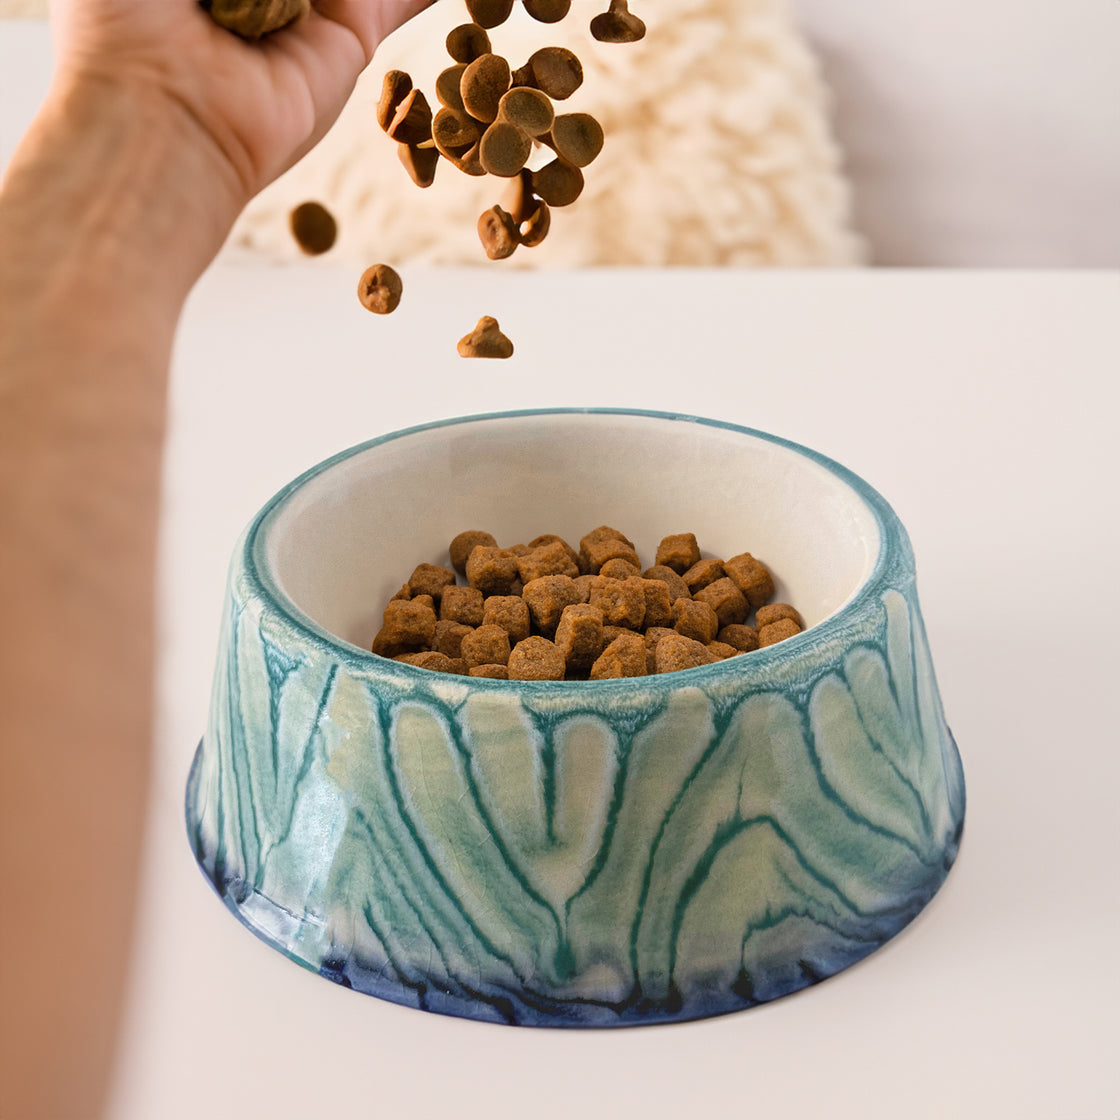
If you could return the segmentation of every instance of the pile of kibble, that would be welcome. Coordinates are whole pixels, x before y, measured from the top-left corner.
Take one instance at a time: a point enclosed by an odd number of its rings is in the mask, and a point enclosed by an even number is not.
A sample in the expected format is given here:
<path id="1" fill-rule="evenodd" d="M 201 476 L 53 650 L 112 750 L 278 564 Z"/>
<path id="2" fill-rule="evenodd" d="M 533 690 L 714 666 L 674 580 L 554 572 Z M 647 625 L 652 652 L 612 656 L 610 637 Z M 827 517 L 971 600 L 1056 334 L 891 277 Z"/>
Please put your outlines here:
<path id="1" fill-rule="evenodd" d="M 770 571 L 746 551 L 727 560 L 703 557 L 694 533 L 666 536 L 658 546 L 654 565 L 643 571 L 634 545 L 621 531 L 602 525 L 582 538 L 578 551 L 557 535 L 545 534 L 527 543 L 503 549 L 487 531 L 467 531 L 456 536 L 449 547 L 452 568 L 422 562 L 385 608 L 382 626 L 371 647 L 374 653 L 438 672 L 511 680 L 596 680 L 660 674 L 710 664 L 777 643 L 802 631 L 802 616 L 789 604 L 771 602 L 776 590 Z"/>

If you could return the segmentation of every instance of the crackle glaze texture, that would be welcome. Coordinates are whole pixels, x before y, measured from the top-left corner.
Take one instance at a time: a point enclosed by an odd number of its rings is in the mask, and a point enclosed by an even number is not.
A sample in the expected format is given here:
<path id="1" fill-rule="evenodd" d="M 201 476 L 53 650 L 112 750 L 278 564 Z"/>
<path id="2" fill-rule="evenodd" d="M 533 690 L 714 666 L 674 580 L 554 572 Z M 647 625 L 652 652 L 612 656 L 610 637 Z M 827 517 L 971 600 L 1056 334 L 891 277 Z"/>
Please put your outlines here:
<path id="1" fill-rule="evenodd" d="M 957 853 L 965 811 L 960 760 L 943 716 L 915 593 L 912 557 L 901 525 L 882 523 L 887 561 L 853 602 L 802 638 L 716 666 L 645 680 L 578 685 L 464 681 L 332 647 L 274 606 L 243 543 L 232 569 L 208 729 L 192 769 L 187 800 L 189 832 L 198 861 L 227 905 L 258 935 L 313 971 L 361 991 L 426 1010 L 520 1025 L 607 1026 L 688 1019 L 736 1010 L 788 994 L 859 961 L 903 928 L 936 893 Z"/>

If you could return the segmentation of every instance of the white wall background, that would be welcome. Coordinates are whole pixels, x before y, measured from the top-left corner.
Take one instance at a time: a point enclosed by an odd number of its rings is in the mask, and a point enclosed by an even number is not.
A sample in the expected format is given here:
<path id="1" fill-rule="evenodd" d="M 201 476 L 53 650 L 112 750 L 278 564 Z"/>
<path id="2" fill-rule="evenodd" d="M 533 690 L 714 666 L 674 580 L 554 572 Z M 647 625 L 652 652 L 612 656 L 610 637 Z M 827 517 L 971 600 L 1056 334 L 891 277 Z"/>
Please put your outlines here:
<path id="1" fill-rule="evenodd" d="M 873 262 L 881 265 L 975 267 L 1120 267 L 1120 2 L 1109 0 L 793 0 L 835 95 L 835 124 L 855 187 L 856 223 L 870 243 Z M 0 167 L 45 89 L 50 48 L 41 24 L 0 23 Z M 28 0 L 0 0 L 0 15 L 11 11 Z M 634 5 L 666 3 L 672 0 L 635 0 Z"/>

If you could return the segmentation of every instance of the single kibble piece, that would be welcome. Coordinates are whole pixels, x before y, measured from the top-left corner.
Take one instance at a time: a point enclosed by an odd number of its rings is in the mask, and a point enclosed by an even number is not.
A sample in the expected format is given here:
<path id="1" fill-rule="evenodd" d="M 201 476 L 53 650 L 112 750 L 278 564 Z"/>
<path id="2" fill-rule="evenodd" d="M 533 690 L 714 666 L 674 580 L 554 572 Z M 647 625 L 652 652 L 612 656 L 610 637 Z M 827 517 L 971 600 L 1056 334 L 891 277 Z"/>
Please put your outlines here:
<path id="1" fill-rule="evenodd" d="M 547 237 L 551 227 L 551 212 L 547 203 L 538 199 L 536 203 L 536 209 L 520 224 L 520 236 L 521 244 L 527 248 L 534 248 L 543 242 Z"/>
<path id="2" fill-rule="evenodd" d="M 555 635 L 555 644 L 564 657 L 568 669 L 577 672 L 589 670 L 604 649 L 604 621 L 602 612 L 598 607 L 578 603 L 564 607 Z"/>
<path id="3" fill-rule="evenodd" d="M 492 29 L 504 23 L 512 13 L 515 0 L 466 0 L 466 6 L 473 22 L 485 29 Z"/>
<path id="4" fill-rule="evenodd" d="M 691 594 L 695 596 L 697 592 L 727 575 L 722 561 L 714 559 L 703 559 L 694 564 L 682 574 L 682 578 L 688 587 Z"/>
<path id="5" fill-rule="evenodd" d="M 493 664 L 507 665 L 511 650 L 510 636 L 506 630 L 499 626 L 483 624 L 462 639 L 461 655 L 469 667 Z"/>
<path id="6" fill-rule="evenodd" d="M 561 208 L 573 204 L 581 195 L 586 182 L 580 169 L 561 158 L 557 158 L 532 174 L 533 192 L 550 205 Z"/>
<path id="7" fill-rule="evenodd" d="M 428 563 L 420 563 L 409 578 L 407 586 L 410 592 L 410 597 L 414 598 L 419 595 L 428 595 L 438 602 L 445 588 L 449 585 L 454 585 L 456 581 L 456 573 L 450 569 Z"/>
<path id="8" fill-rule="evenodd" d="M 564 680 L 566 669 L 564 657 L 555 644 L 542 636 L 532 636 L 514 645 L 508 661 L 509 680 Z"/>
<path id="9" fill-rule="evenodd" d="M 518 72 L 519 84 L 528 84 L 544 93 L 553 100 L 566 100 L 580 88 L 584 80 L 584 71 L 579 59 L 570 49 L 559 47 L 546 47 L 537 51 L 531 56 L 523 70 Z"/>
<path id="10" fill-rule="evenodd" d="M 488 258 L 494 261 L 506 259 L 515 252 L 520 242 L 519 230 L 511 215 L 498 204 L 480 216 L 478 223 L 478 233 L 480 241 Z"/>
<path id="11" fill-rule="evenodd" d="M 430 646 L 435 634 L 436 617 L 433 609 L 426 604 L 402 600 L 392 600 L 385 608 L 382 627 L 374 644 L 373 652 L 380 653 L 385 648 L 399 647 L 403 649 Z"/>
<path id="12" fill-rule="evenodd" d="M 247 39 L 254 40 L 285 27 L 306 14 L 310 9 L 310 0 L 209 0 L 203 6 L 208 10 L 212 19 L 221 26 Z"/>
<path id="13" fill-rule="evenodd" d="M 756 626 L 759 630 L 783 619 L 789 619 L 796 623 L 800 629 L 804 629 L 804 623 L 801 615 L 794 607 L 787 603 L 775 603 L 758 607 L 756 615 Z"/>
<path id="14" fill-rule="evenodd" d="M 473 632 L 473 628 L 455 621 L 441 619 L 436 623 L 432 646 L 434 650 L 454 659 L 462 657 L 461 644 L 464 637 Z"/>
<path id="15" fill-rule="evenodd" d="M 522 594 L 537 629 L 546 635 L 554 634 L 565 607 L 579 603 L 579 594 L 572 578 L 564 575 L 543 576 L 524 585 Z"/>
<path id="16" fill-rule="evenodd" d="M 646 645 L 647 667 L 647 674 L 652 675 L 656 673 L 656 646 L 661 639 L 668 635 L 677 636 L 676 631 L 665 627 L 652 627 L 646 629 L 643 636 Z"/>
<path id="17" fill-rule="evenodd" d="M 454 659 L 436 651 L 422 651 L 417 653 L 398 655 L 395 660 L 431 671 L 461 675 L 466 675 L 467 666 L 462 659 Z"/>
<path id="18" fill-rule="evenodd" d="M 647 654 L 645 642 L 642 636 L 634 633 L 624 633 L 613 640 L 603 651 L 591 668 L 590 676 L 592 680 L 616 679 L 647 676 Z"/>
<path id="19" fill-rule="evenodd" d="M 717 640 L 708 644 L 706 648 L 710 654 L 720 660 L 725 660 L 731 657 L 740 655 L 741 651 L 733 646 L 720 642 Z"/>
<path id="20" fill-rule="evenodd" d="M 440 620 L 455 622 L 471 627 L 483 625 L 484 594 L 479 588 L 453 585 L 444 589 L 440 604 Z"/>
<path id="21" fill-rule="evenodd" d="M 449 55 L 456 63 L 469 64 L 483 55 L 491 52 L 491 41 L 485 29 L 477 23 L 471 22 L 453 28 L 446 38 L 446 48 Z"/>
<path id="22" fill-rule="evenodd" d="M 458 344 L 458 354 L 465 358 L 506 359 L 513 357 L 514 349 L 512 341 L 503 334 L 496 319 L 485 315 L 479 321 L 474 331 L 460 340 Z"/>
<path id="23" fill-rule="evenodd" d="M 433 115 L 429 102 L 422 91 L 413 89 L 405 97 L 398 107 L 387 131 L 392 140 L 410 145 L 416 145 L 429 141 L 432 137 Z"/>
<path id="24" fill-rule="evenodd" d="M 760 648 L 765 648 L 794 636 L 802 632 L 802 628 L 793 619 L 786 617 L 779 620 L 769 625 L 761 627 L 759 631 L 759 642 Z"/>
<path id="25" fill-rule="evenodd" d="M 440 159 L 440 152 L 435 148 L 429 148 L 413 145 L 398 144 L 398 158 L 415 185 L 425 190 L 434 184 Z"/>
<path id="26" fill-rule="evenodd" d="M 719 629 L 718 618 L 714 610 L 709 604 L 689 599 L 678 599 L 673 605 L 674 629 L 680 634 L 705 645 L 714 640 Z"/>
<path id="27" fill-rule="evenodd" d="M 488 123 L 497 120 L 501 98 L 510 89 L 511 75 L 508 62 L 500 56 L 493 54 L 485 54 L 469 64 L 463 74 L 460 89 L 465 110 L 476 120 Z"/>
<path id="28" fill-rule="evenodd" d="M 559 543 L 571 559 L 578 569 L 579 561 L 579 553 L 561 537 L 555 534 L 544 534 L 536 537 L 528 542 L 528 546 L 530 550 L 555 543 Z"/>
<path id="29" fill-rule="evenodd" d="M 548 142 L 560 156 L 570 164 L 580 168 L 590 165 L 602 151 L 605 141 L 603 128 L 594 117 L 586 113 L 573 113 L 556 116 L 552 125 Z"/>
<path id="30" fill-rule="evenodd" d="M 627 0 L 611 0 L 609 11 L 593 18 L 590 27 L 592 35 L 597 41 L 608 43 L 630 43 L 640 41 L 646 35 L 646 25 L 641 19 L 629 12 Z"/>
<path id="31" fill-rule="evenodd" d="M 743 553 L 724 562 L 726 573 L 736 584 L 747 599 L 752 608 L 756 609 L 768 603 L 775 593 L 774 581 L 769 571 L 749 553 Z"/>
<path id="32" fill-rule="evenodd" d="M 466 69 L 467 63 L 455 65 L 444 70 L 437 77 L 435 85 L 435 95 L 441 106 L 452 109 L 458 112 L 465 112 L 461 91 L 462 76 Z"/>
<path id="33" fill-rule="evenodd" d="M 744 624 L 724 626 L 718 633 L 716 638 L 719 642 L 733 647 L 741 652 L 751 652 L 759 648 L 759 639 L 757 631 L 752 627 Z"/>
<path id="34" fill-rule="evenodd" d="M 509 678 L 509 671 L 507 665 L 503 664 L 501 665 L 482 665 L 469 668 L 469 675 L 474 678 L 508 680 Z"/>
<path id="35" fill-rule="evenodd" d="M 478 124 L 464 110 L 444 107 L 436 115 L 432 124 L 432 137 L 439 151 L 448 156 L 460 156 L 479 141 L 480 135 Z"/>
<path id="36" fill-rule="evenodd" d="M 641 572 L 638 566 L 623 558 L 617 557 L 605 562 L 600 569 L 599 574 L 605 578 L 619 580 L 640 576 Z"/>
<path id="37" fill-rule="evenodd" d="M 459 574 L 465 574 L 467 561 L 474 548 L 479 545 L 494 548 L 498 547 L 497 540 L 488 532 L 477 530 L 467 530 L 456 535 L 449 544 L 449 554 L 452 566 Z"/>
<path id="38" fill-rule="evenodd" d="M 578 563 L 572 559 L 571 550 L 561 541 L 555 540 L 530 550 L 517 561 L 520 578 L 526 584 L 533 580 L 550 575 L 564 575 L 574 579 L 580 575 Z"/>
<path id="39" fill-rule="evenodd" d="M 485 596 L 510 594 L 511 589 L 518 576 L 516 557 L 507 550 L 479 545 L 473 549 L 467 561 L 465 572 L 470 587 L 478 590 Z"/>
<path id="40" fill-rule="evenodd" d="M 574 583 L 581 603 L 589 603 L 592 586 L 597 585 L 597 582 L 601 577 L 597 575 L 586 574 L 582 574 L 574 579 Z"/>
<path id="41" fill-rule="evenodd" d="M 643 572 L 644 578 L 657 580 L 666 584 L 669 592 L 670 603 L 674 603 L 678 598 L 689 598 L 691 594 L 688 587 L 679 574 L 672 569 L 662 565 L 656 565 Z"/>
<path id="42" fill-rule="evenodd" d="M 540 91 L 530 87 L 515 87 L 505 93 L 499 103 L 499 120 L 513 123 L 531 137 L 538 137 L 547 134 L 554 124 L 555 116 L 551 99 Z"/>
<path id="43" fill-rule="evenodd" d="M 376 117 L 381 128 L 387 133 L 400 106 L 407 96 L 413 89 L 413 81 L 407 72 L 391 69 L 383 78 L 382 89 L 376 112 Z"/>
<path id="44" fill-rule="evenodd" d="M 635 633 L 634 631 L 624 626 L 604 624 L 604 648 L 609 645 L 622 635 Z"/>
<path id="45" fill-rule="evenodd" d="M 366 309 L 376 314 L 384 315 L 392 313 L 399 306 L 403 291 L 403 285 L 399 274 L 389 266 L 384 264 L 376 264 L 367 269 L 361 276 L 358 287 L 359 300 Z"/>
<path id="46" fill-rule="evenodd" d="M 590 574 L 598 575 L 603 565 L 613 559 L 622 559 L 636 568 L 639 568 L 639 560 L 633 547 L 627 540 L 615 538 L 599 539 L 590 541 L 585 537 L 581 544 L 581 567 L 586 566 Z"/>
<path id="47" fill-rule="evenodd" d="M 503 595 L 496 595 L 485 598 L 483 620 L 483 625 L 489 626 L 496 625 L 505 630 L 514 644 L 530 636 L 531 630 L 531 618 L 528 606 L 521 596 Z"/>
<path id="48" fill-rule="evenodd" d="M 422 604 L 433 611 L 434 614 L 437 610 L 437 606 L 435 597 L 429 594 L 418 594 L 411 597 L 410 601 L 416 604 Z"/>
<path id="49" fill-rule="evenodd" d="M 480 142 L 479 158 L 487 173 L 502 178 L 512 178 L 518 176 L 527 163 L 532 150 L 532 139 L 519 126 L 509 121 L 496 120 L 487 129 Z"/>
<path id="50" fill-rule="evenodd" d="M 750 610 L 748 602 L 735 583 L 729 578 L 725 576 L 703 587 L 694 593 L 694 600 L 708 603 L 716 612 L 721 627 L 745 622 Z"/>
<path id="51" fill-rule="evenodd" d="M 658 545 L 655 562 L 656 566 L 664 566 L 681 575 L 702 559 L 696 536 L 691 533 L 668 535 Z"/>
<path id="52" fill-rule="evenodd" d="M 708 650 L 705 644 L 677 633 L 663 638 L 657 644 L 655 650 L 655 665 L 657 674 L 678 671 L 710 664 L 715 660 Z"/>
<path id="53" fill-rule="evenodd" d="M 672 602 L 667 585 L 663 581 L 640 578 L 645 598 L 645 611 L 643 626 L 647 629 L 652 628 L 671 627 L 674 620 Z"/>
<path id="54" fill-rule="evenodd" d="M 532 18 L 540 22 L 552 24 L 563 20 L 569 13 L 571 6 L 571 0 L 523 0 L 524 9 Z"/>
<path id="55" fill-rule="evenodd" d="M 634 630 L 640 628 L 645 618 L 646 600 L 643 580 L 638 577 L 624 580 L 603 579 L 599 585 L 592 585 L 590 599 L 590 604 L 599 608 L 603 613 L 605 624 L 625 627 Z"/>
<path id="56" fill-rule="evenodd" d="M 309 201 L 301 204 L 291 211 L 289 219 L 290 228 L 294 238 L 303 252 L 309 255 L 319 255 L 328 251 L 336 242 L 338 229 L 336 221 L 330 211 L 319 202 Z"/>

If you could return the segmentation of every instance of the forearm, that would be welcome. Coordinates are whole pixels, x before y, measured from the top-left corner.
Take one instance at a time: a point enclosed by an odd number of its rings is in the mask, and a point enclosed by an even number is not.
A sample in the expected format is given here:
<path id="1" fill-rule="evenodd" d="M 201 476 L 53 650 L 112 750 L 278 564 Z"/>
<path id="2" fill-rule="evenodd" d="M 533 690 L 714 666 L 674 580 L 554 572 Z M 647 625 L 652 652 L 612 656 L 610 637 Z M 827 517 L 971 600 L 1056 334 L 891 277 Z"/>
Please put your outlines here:
<path id="1" fill-rule="evenodd" d="M 229 214 L 194 215 L 187 191 L 197 148 L 169 134 L 174 116 L 118 109 L 115 89 L 88 88 L 56 95 L 18 153 L 0 191 L 0 859 L 4 941 L 0 948 L 0 1015 L 3 1027 L 0 1109 L 6 1115 L 94 1116 L 104 1090 L 127 963 L 150 749 L 157 507 L 168 366 L 175 325 L 189 286 L 221 242 Z"/>

